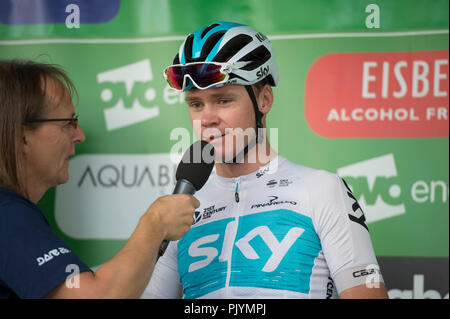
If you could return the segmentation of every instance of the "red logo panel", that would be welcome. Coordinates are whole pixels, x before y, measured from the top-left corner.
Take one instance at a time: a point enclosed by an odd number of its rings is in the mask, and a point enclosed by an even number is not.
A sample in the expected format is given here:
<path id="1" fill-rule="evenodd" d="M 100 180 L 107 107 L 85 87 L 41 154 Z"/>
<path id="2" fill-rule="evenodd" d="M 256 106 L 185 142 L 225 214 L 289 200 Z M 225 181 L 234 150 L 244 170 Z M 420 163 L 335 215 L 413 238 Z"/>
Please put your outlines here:
<path id="1" fill-rule="evenodd" d="M 308 72 L 305 93 L 305 115 L 308 123 L 314 132 L 321 136 L 331 138 L 404 138 L 449 137 L 449 64 L 449 50 L 432 51 L 382 53 L 346 53 L 328 54 L 316 60 Z"/>

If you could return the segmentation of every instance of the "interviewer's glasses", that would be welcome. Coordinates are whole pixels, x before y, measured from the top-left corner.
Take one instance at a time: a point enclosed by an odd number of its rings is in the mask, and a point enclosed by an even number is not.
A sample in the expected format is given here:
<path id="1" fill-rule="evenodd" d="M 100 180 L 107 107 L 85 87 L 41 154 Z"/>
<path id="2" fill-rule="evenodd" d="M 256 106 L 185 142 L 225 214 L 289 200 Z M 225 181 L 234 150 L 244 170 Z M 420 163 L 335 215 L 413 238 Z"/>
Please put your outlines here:
<path id="1" fill-rule="evenodd" d="M 28 123 L 32 123 L 47 122 L 66 121 L 70 122 L 70 123 L 74 129 L 77 129 L 78 125 L 78 115 L 75 116 L 71 118 L 64 118 L 46 119 L 37 119 L 28 121 Z"/>

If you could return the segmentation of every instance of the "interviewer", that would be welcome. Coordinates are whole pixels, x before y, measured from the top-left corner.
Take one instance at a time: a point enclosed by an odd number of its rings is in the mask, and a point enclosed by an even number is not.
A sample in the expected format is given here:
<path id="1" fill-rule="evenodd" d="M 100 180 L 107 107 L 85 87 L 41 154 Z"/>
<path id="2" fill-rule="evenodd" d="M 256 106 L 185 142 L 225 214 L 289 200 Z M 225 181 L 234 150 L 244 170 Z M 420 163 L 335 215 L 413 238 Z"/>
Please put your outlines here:
<path id="1" fill-rule="evenodd" d="M 169 195 L 158 198 L 141 217 L 135 230 L 123 248 L 110 260 L 104 264 L 94 273 L 75 255 L 64 241 L 54 233 L 44 215 L 36 204 L 50 187 L 68 182 L 69 157 L 75 155 L 75 144 L 83 142 L 85 137 L 72 103 L 72 96 L 76 91 L 71 81 L 62 69 L 54 66 L 27 61 L 0 61 L 0 298 L 136 298 L 141 295 L 149 280 L 156 260 L 160 243 L 164 240 L 178 240 L 189 230 L 195 208 L 199 206 L 198 200 L 189 195 Z M 68 266 L 80 269 L 77 286 L 66 285 Z"/>

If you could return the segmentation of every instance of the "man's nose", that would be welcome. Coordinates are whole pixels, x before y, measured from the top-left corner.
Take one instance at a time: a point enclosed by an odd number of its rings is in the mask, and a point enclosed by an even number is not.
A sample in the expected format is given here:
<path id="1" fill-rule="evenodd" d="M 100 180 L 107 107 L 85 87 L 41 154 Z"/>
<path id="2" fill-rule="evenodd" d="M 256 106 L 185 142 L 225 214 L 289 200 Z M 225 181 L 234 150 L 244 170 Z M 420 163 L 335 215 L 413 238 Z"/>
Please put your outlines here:
<path id="1" fill-rule="evenodd" d="M 74 142 L 75 144 L 84 142 L 86 138 L 83 130 L 81 126 L 78 124 L 77 128 L 75 130 L 74 138 Z"/>
<path id="2" fill-rule="evenodd" d="M 203 127 L 209 127 L 217 125 L 219 122 L 219 118 L 217 112 L 217 110 L 212 105 L 208 104 L 206 104 L 203 109 L 201 119 L 201 123 Z"/>

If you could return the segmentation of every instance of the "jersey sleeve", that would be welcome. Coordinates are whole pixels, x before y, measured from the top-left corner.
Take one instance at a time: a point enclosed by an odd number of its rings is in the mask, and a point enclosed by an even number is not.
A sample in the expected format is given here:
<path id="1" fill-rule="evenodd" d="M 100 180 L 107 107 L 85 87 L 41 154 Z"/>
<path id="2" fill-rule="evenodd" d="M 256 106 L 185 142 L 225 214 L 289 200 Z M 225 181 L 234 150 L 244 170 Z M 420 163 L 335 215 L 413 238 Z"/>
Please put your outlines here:
<path id="1" fill-rule="evenodd" d="M 365 284 L 369 287 L 374 287 L 383 280 L 372 245 L 368 228 L 365 222 L 365 217 L 363 212 L 352 192 L 343 179 L 333 174 L 323 171 L 319 171 L 311 176 L 313 184 L 310 193 L 310 204 L 313 210 L 314 222 L 321 241 L 322 250 L 331 274 L 336 286 L 338 293 L 350 288 Z"/>
<path id="2" fill-rule="evenodd" d="M 141 297 L 143 299 L 174 299 L 182 297 L 182 287 L 180 280 L 178 269 L 177 252 L 177 242 L 170 242 L 163 256 L 159 258 L 156 264 L 149 283 Z"/>
<path id="3" fill-rule="evenodd" d="M 12 206 L 6 205 L 0 206 L 0 279 L 2 284 L 21 298 L 42 298 L 52 290 L 64 282 L 75 285 L 74 275 L 90 270 L 72 251 L 70 247 L 54 232 L 43 215 L 37 207 L 34 208 L 16 203 Z"/>

